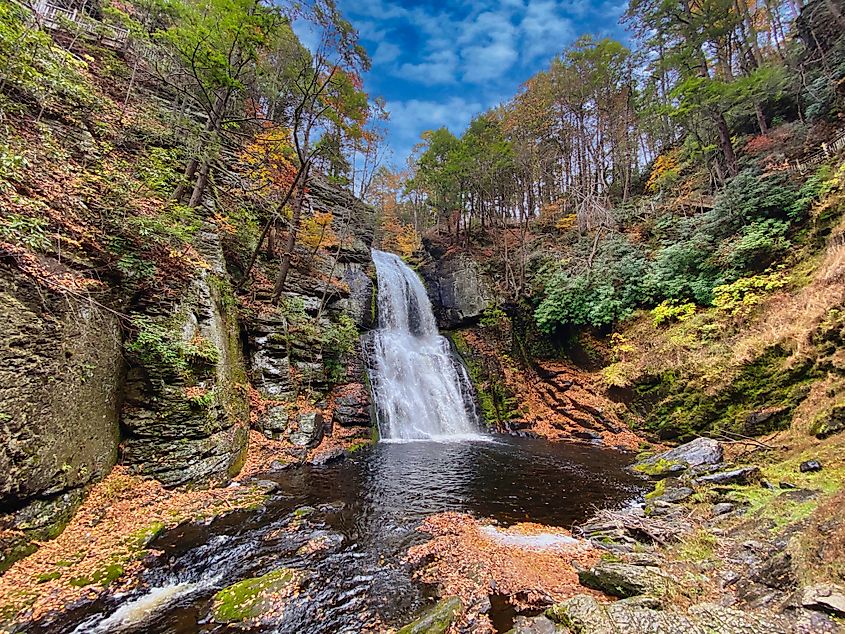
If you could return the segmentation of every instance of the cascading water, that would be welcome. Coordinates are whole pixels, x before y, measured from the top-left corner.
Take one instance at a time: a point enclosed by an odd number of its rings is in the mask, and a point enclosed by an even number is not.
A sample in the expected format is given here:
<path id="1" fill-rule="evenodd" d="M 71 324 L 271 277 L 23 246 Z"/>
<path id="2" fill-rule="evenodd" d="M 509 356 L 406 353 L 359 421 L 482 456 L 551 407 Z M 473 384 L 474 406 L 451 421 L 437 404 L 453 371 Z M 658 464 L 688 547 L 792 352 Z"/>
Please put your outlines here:
<path id="1" fill-rule="evenodd" d="M 429 299 L 419 278 L 398 256 L 373 249 L 372 255 L 378 274 L 379 329 L 373 332 L 369 348 L 369 371 L 382 440 L 458 439 L 477 435 L 479 422 L 474 403 L 474 392 L 465 368 L 454 356 L 447 340 L 439 335 Z"/>

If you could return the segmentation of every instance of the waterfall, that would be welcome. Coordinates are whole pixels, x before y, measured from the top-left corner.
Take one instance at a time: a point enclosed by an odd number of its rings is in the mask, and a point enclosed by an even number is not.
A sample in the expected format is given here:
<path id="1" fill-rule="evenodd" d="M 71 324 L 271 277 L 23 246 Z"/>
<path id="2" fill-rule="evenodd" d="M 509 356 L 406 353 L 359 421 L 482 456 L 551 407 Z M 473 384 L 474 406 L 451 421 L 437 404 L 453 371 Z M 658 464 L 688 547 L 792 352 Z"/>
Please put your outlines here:
<path id="1" fill-rule="evenodd" d="M 416 273 L 394 254 L 373 250 L 372 255 L 378 275 L 378 294 L 379 328 L 372 333 L 368 347 L 368 366 L 381 437 L 387 440 L 459 439 L 475 435 L 479 427 L 474 402 L 474 392 L 465 368 L 452 352 L 448 340 L 439 335 L 431 305 L 423 285 Z"/>

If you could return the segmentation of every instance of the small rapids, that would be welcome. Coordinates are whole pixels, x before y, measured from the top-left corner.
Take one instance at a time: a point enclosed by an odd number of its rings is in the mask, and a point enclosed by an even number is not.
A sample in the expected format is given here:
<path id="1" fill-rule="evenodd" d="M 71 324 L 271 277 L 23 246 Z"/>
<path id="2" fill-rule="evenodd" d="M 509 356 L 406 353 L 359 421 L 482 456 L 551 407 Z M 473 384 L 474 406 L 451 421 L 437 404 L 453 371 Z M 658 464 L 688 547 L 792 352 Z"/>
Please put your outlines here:
<path id="1" fill-rule="evenodd" d="M 540 440 L 490 436 L 491 441 L 382 443 L 355 453 L 344 461 L 324 466 L 305 466 L 265 475 L 279 486 L 263 508 L 252 511 L 237 511 L 208 523 L 182 525 L 161 536 L 149 547 L 162 553 L 148 559 L 142 588 L 82 604 L 28 627 L 26 631 L 41 634 L 89 634 L 93 633 L 170 634 L 217 633 L 237 631 L 230 626 L 213 622 L 210 611 L 215 593 L 228 585 L 284 567 L 302 572 L 305 579 L 301 590 L 272 621 L 247 629 L 252 632 L 294 634 L 348 634 L 402 627 L 430 600 L 426 588 L 416 583 L 403 559 L 408 548 L 427 539 L 415 530 L 428 515 L 451 510 L 497 520 L 502 527 L 525 520 L 566 528 L 590 515 L 596 507 L 621 507 L 642 493 L 642 481 L 625 470 L 630 457 L 602 447 L 550 444 Z"/>
<path id="2" fill-rule="evenodd" d="M 431 305 L 424 287 L 416 273 L 394 254 L 373 250 L 372 255 L 378 273 L 378 294 L 379 328 L 370 335 L 368 367 L 381 437 L 386 440 L 464 440 L 478 438 L 479 421 L 474 402 L 474 392 L 466 370 L 453 353 L 447 339 L 439 335 Z"/>

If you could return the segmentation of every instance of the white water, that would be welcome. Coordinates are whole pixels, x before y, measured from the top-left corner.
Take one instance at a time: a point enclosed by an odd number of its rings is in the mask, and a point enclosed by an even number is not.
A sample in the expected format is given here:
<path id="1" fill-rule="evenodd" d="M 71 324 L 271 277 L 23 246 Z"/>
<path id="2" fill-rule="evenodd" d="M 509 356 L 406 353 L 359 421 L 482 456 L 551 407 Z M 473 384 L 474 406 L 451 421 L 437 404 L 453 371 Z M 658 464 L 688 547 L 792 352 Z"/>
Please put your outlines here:
<path id="1" fill-rule="evenodd" d="M 415 272 L 394 254 L 373 250 L 372 255 L 378 273 L 378 295 L 379 329 L 373 332 L 368 365 L 381 436 L 385 441 L 438 440 L 454 441 L 480 438 L 478 420 L 473 402 L 474 393 L 465 368 L 454 356 L 447 340 L 438 333 L 434 316 L 425 288 Z"/>

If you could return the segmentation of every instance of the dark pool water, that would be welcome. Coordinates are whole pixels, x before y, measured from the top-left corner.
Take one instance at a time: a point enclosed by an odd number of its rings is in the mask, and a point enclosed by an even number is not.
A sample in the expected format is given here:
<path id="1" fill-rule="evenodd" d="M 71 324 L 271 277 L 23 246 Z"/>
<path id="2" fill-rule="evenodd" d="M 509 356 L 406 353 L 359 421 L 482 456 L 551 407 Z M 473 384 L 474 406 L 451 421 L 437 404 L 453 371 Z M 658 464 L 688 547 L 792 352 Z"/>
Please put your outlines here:
<path id="1" fill-rule="evenodd" d="M 265 476 L 280 485 L 267 506 L 259 511 L 234 513 L 203 526 L 185 525 L 162 536 L 153 546 L 164 552 L 145 572 L 147 589 L 81 606 L 28 631 L 39 632 L 117 632 L 178 634 L 233 631 L 210 621 L 209 610 L 214 593 L 229 584 L 285 566 L 305 571 L 308 576 L 301 594 L 287 606 L 282 617 L 271 625 L 252 631 L 309 634 L 360 632 L 366 623 L 403 624 L 428 600 L 426 589 L 413 582 L 402 557 L 409 546 L 426 540 L 416 529 L 425 516 L 446 511 L 457 511 L 495 520 L 502 524 L 529 521 L 569 528 L 600 508 L 626 505 L 642 494 L 642 481 L 624 470 L 632 456 L 597 447 L 502 437 L 487 442 L 379 444 L 338 463 L 321 467 L 305 466 Z M 325 548 L 310 554 L 306 545 L 318 539 Z"/>

